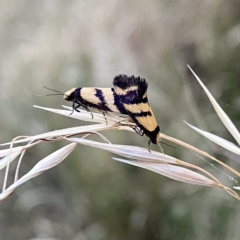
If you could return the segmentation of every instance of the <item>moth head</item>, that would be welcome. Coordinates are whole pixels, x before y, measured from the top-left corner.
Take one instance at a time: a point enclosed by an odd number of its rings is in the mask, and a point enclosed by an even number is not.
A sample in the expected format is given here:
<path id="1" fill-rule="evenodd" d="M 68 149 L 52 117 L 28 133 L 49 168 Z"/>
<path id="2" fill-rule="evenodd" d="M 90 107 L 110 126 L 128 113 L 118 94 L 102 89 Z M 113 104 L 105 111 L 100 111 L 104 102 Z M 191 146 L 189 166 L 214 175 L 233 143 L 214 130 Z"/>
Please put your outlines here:
<path id="1" fill-rule="evenodd" d="M 64 93 L 64 94 L 63 98 L 68 101 L 73 101 L 75 97 L 75 92 L 76 88 L 72 88 L 72 89 Z"/>

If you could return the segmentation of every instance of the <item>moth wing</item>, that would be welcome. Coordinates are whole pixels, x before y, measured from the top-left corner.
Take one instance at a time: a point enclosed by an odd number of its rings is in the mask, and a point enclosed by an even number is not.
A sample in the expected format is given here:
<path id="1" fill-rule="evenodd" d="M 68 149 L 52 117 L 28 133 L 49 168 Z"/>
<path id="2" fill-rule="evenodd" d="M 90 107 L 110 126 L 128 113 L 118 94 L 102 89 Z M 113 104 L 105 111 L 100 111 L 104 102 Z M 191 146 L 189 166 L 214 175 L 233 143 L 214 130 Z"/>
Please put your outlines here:
<path id="1" fill-rule="evenodd" d="M 118 97 L 120 103 L 125 110 L 128 115 L 135 121 L 135 119 L 133 115 L 140 114 L 145 110 L 141 108 L 141 107 L 144 102 L 144 107 L 148 107 L 147 92 L 148 85 L 145 79 L 138 77 L 123 75 L 117 75 L 113 80 L 114 89 L 115 93 Z"/>
<path id="2" fill-rule="evenodd" d="M 104 104 L 113 112 L 120 112 L 117 106 L 114 90 L 115 89 L 109 88 L 106 88 L 102 89 L 102 90 L 104 98 Z"/>
<path id="3" fill-rule="evenodd" d="M 112 105 L 114 105 L 115 100 L 114 99 L 114 93 L 112 89 L 113 88 L 102 88 L 103 96 L 104 96 L 104 100 L 107 104 Z"/>
<path id="4" fill-rule="evenodd" d="M 148 85 L 146 80 L 142 78 L 138 77 L 123 75 L 117 75 L 113 80 L 114 90 L 116 94 L 122 97 L 122 99 L 130 102 L 133 103 L 139 102 L 142 98 L 146 97 Z"/>
<path id="5" fill-rule="evenodd" d="M 125 75 L 119 75 L 114 78 L 113 82 L 114 88 L 115 93 L 118 95 L 122 105 L 128 114 L 132 119 L 144 132 L 146 134 L 150 137 L 151 132 L 153 132 L 156 128 L 158 126 L 152 110 L 149 104 L 147 97 L 147 91 L 148 85 L 145 79 L 138 77 L 133 76 L 129 77 Z"/>

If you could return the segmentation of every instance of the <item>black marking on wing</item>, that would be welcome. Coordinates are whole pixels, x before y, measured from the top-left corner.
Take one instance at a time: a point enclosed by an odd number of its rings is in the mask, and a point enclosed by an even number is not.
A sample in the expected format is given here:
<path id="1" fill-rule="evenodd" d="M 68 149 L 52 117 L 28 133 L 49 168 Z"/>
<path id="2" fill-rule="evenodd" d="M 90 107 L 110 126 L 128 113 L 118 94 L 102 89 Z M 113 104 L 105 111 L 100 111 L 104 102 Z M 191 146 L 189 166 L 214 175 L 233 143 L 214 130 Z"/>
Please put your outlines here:
<path id="1" fill-rule="evenodd" d="M 121 99 L 121 97 L 115 93 L 114 88 L 110 89 L 112 90 L 114 97 L 114 105 L 116 106 L 120 113 L 125 114 L 127 114 L 127 112 L 123 106 Z"/>
<path id="2" fill-rule="evenodd" d="M 136 91 L 129 91 L 124 95 L 119 95 L 120 100 L 122 103 L 129 104 L 136 104 L 147 103 L 148 101 L 147 97 L 143 98 L 139 97 L 138 92 Z"/>
<path id="3" fill-rule="evenodd" d="M 142 111 L 134 113 L 129 111 L 128 111 L 130 116 L 133 118 L 139 117 L 143 117 L 152 116 L 151 112 L 149 111 Z"/>
<path id="4" fill-rule="evenodd" d="M 104 95 L 102 90 L 98 89 L 96 89 L 96 91 L 95 96 L 99 98 L 100 102 L 100 105 L 95 105 L 100 109 L 107 112 L 108 111 L 112 112 L 111 111 L 111 109 L 109 109 L 109 107 L 107 105 Z"/>
<path id="5" fill-rule="evenodd" d="M 102 90 L 98 89 L 94 89 L 96 90 L 95 96 L 97 96 L 102 104 L 103 103 L 105 102 L 105 98 L 104 98 Z"/>
<path id="6" fill-rule="evenodd" d="M 131 86 L 136 86 L 136 85 L 145 90 L 147 90 L 148 85 L 145 79 L 138 76 L 139 77 L 132 76 L 128 76 L 124 74 L 120 74 L 120 75 L 115 76 L 113 80 L 113 85 L 119 87 L 124 90 L 130 87 Z"/>
<path id="7" fill-rule="evenodd" d="M 131 87 L 133 86 L 137 86 L 138 88 L 138 90 L 137 91 L 133 91 L 136 92 L 134 94 L 136 98 L 140 98 L 141 99 L 147 90 L 148 86 L 148 85 L 145 79 L 140 77 L 131 76 L 123 75 L 125 74 L 121 74 L 114 77 L 113 82 L 114 87 L 118 87 L 122 89 L 122 90 L 126 90 Z"/>

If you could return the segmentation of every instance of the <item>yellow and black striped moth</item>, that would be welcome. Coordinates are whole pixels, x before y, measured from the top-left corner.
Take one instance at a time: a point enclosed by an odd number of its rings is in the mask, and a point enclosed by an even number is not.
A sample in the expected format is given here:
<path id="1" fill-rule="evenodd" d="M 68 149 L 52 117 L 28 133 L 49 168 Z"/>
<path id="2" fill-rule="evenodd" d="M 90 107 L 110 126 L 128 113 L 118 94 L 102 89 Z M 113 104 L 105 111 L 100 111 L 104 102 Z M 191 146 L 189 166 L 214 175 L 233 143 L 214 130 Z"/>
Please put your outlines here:
<path id="1" fill-rule="evenodd" d="M 155 145 L 160 139 L 160 129 L 157 123 L 152 110 L 148 102 L 147 95 L 147 91 L 148 85 L 145 79 L 138 77 L 123 75 L 119 75 L 114 78 L 113 82 L 114 88 L 74 88 L 68 91 L 64 95 L 64 99 L 73 102 L 73 110 L 79 111 L 78 108 L 82 107 L 89 111 L 89 108 L 94 108 L 104 113 L 109 112 L 115 112 L 123 114 L 127 114 L 136 124 L 139 128 L 133 128 L 136 132 L 142 136 L 144 134 L 149 137 L 148 147 L 152 141 Z"/>

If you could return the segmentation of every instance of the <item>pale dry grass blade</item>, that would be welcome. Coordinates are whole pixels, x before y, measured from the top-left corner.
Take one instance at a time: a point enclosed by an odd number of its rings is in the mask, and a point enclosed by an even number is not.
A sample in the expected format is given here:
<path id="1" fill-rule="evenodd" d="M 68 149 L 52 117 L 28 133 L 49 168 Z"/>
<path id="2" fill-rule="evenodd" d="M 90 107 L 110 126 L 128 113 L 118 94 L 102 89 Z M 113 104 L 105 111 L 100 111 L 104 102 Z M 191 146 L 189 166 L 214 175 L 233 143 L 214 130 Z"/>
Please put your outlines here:
<path id="1" fill-rule="evenodd" d="M 43 172 L 57 165 L 65 159 L 73 150 L 76 146 L 78 144 L 72 143 L 56 151 L 40 161 L 26 174 L 6 189 L 0 194 L 0 200 L 2 200 L 6 198 L 19 186 L 25 182 L 39 175 Z"/>
<path id="2" fill-rule="evenodd" d="M 134 146 L 121 145 L 115 144 L 102 143 L 84 139 L 80 138 L 68 138 L 66 140 L 88 146 L 97 148 L 111 152 L 125 157 L 133 159 L 133 161 L 144 164 L 150 168 L 150 166 L 155 166 L 152 164 L 163 165 L 165 164 L 170 165 L 178 165 L 183 166 L 197 170 L 201 171 L 206 174 L 210 176 L 214 181 L 214 186 L 222 186 L 213 176 L 204 170 L 196 166 L 172 157 L 168 155 L 153 151 L 151 151 L 151 153 L 146 149 Z"/>
<path id="3" fill-rule="evenodd" d="M 166 164 L 161 164 L 145 162 L 133 161 L 117 158 L 113 158 L 114 160 L 122 162 L 152 171 L 172 179 L 175 180 L 191 184 L 194 184 L 208 186 L 221 187 L 221 185 L 210 179 L 200 174 L 186 168 L 174 165 Z"/>
<path id="4" fill-rule="evenodd" d="M 65 108 L 69 110 L 56 109 L 43 107 L 35 105 L 33 106 L 36 108 L 37 108 L 55 113 L 71 118 L 72 118 L 85 121 L 102 123 L 106 123 L 106 120 L 110 122 L 108 123 L 114 123 L 116 122 L 111 120 L 113 119 L 107 117 L 107 115 L 106 114 L 106 119 L 103 117 L 103 114 L 96 113 L 92 112 L 88 112 L 84 110 L 79 110 L 82 112 L 73 111 L 73 114 L 72 112 L 72 108 L 70 108 L 63 106 Z"/>
<path id="5" fill-rule="evenodd" d="M 213 142 L 214 142 L 220 146 L 236 154 L 240 155 L 240 148 L 231 142 L 228 141 L 220 137 L 210 133 L 202 130 L 198 128 L 193 126 L 185 121 L 184 121 L 187 125 L 199 133 L 207 138 Z"/>
<path id="6" fill-rule="evenodd" d="M 238 143 L 240 146 L 240 136 L 239 132 L 235 126 L 227 115 L 222 109 L 213 97 L 209 91 L 202 82 L 199 78 L 191 68 L 189 65 L 188 67 L 195 77 L 204 90 L 213 106 L 217 114 L 225 126 Z"/>
<path id="7" fill-rule="evenodd" d="M 179 160 L 176 159 L 170 156 L 157 152 L 153 151 L 149 152 L 148 149 L 134 146 L 123 145 L 113 144 L 108 144 L 94 141 L 81 138 L 66 138 L 66 140 L 88 146 L 102 149 L 128 158 L 137 159 L 140 161 L 142 160 L 145 161 L 152 161 L 150 162 L 156 161 L 159 163 L 179 164 Z"/>

